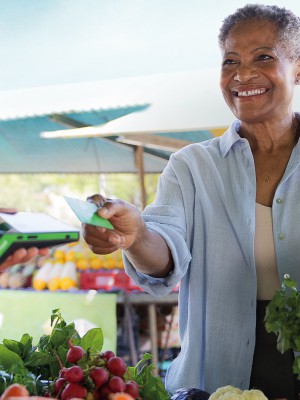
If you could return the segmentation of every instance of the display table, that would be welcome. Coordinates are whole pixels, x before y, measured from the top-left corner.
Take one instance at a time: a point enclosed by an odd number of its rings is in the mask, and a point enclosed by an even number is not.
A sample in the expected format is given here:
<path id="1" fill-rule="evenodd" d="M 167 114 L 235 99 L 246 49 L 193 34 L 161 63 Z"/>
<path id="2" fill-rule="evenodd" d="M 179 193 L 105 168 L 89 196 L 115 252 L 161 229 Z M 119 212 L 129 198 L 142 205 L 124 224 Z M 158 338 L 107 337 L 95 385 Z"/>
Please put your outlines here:
<path id="1" fill-rule="evenodd" d="M 120 292 L 117 297 L 117 304 L 124 304 L 125 316 L 127 321 L 129 340 L 129 346 L 132 360 L 135 365 L 138 360 L 138 356 L 133 337 L 133 328 L 131 308 L 133 306 L 139 306 L 146 305 L 148 312 L 148 320 L 150 332 L 151 349 L 152 359 L 153 363 L 158 367 L 158 345 L 156 309 L 158 305 L 164 305 L 177 306 L 178 302 L 178 292 L 171 292 L 169 295 L 161 297 L 156 297 L 144 292 Z"/>

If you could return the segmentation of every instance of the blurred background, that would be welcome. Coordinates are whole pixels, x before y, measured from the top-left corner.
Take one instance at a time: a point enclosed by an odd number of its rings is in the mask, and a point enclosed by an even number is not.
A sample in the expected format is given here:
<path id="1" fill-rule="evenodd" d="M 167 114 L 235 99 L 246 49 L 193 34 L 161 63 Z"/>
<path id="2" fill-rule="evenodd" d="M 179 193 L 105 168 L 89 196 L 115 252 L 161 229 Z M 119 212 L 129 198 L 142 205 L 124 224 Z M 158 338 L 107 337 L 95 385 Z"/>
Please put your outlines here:
<path id="1" fill-rule="evenodd" d="M 218 31 L 223 19 L 230 13 L 247 2 L 239 0 L 233 0 L 229 2 L 190 0 L 26 0 L 0 0 L 0 35 L 1 39 L 0 84 L 0 109 L 7 107 L 6 97 L 23 91 L 23 102 L 28 115 L 35 114 L 36 102 L 30 113 L 30 96 L 24 95 L 27 89 L 38 88 L 63 87 L 63 85 L 82 84 L 101 81 L 114 82 L 118 79 L 194 71 L 219 68 L 221 60 L 217 41 Z M 46 211 L 53 214 L 59 214 L 58 209 L 65 206 L 60 200 L 62 195 L 72 195 L 82 198 L 104 187 L 108 195 L 122 197 L 142 206 L 139 196 L 140 184 L 137 174 L 112 174 L 101 176 L 97 173 L 73 174 L 56 173 L 46 174 L 15 174 L 9 171 L 4 174 L 0 172 L 0 205 L 5 206 L 15 206 L 22 210 L 33 211 Z M 153 201 L 158 174 L 147 174 L 146 178 L 147 194 L 146 203 Z M 264 1 L 264 3 L 287 7 L 300 16 L 300 4 L 297 0 L 281 1 Z M 22 108 L 19 103 L 15 112 L 13 99 L 7 111 L 12 115 L 19 113 Z M 43 91 L 40 101 L 47 102 L 47 91 Z"/>
<path id="2" fill-rule="evenodd" d="M 180 0 L 0 0 L 0 207 L 15 207 L 21 211 L 44 212 L 79 227 L 79 222 L 64 200 L 63 195 L 83 199 L 99 191 L 109 197 L 120 197 L 142 208 L 154 200 L 159 176 L 172 152 L 191 141 L 201 141 L 223 133 L 233 117 L 227 110 L 218 87 L 218 76 L 221 58 L 218 46 L 218 32 L 223 19 L 239 7 L 258 1 Z M 116 349 L 133 364 L 143 351 L 152 351 L 156 364 L 159 360 L 162 375 L 179 350 L 176 289 L 171 295 L 169 303 L 157 303 L 153 313 L 151 300 L 125 275 L 120 252 L 104 257 L 94 255 L 82 241 L 76 244 L 55 249 L 50 258 L 0 274 L 0 288 L 14 291 L 1 290 L 0 325 L 0 340 L 6 337 L 18 338 L 27 326 L 37 338 L 47 328 L 51 309 L 61 307 L 66 320 L 77 319 L 83 329 L 88 322 L 105 328 L 107 349 Z M 100 125 L 101 137 L 78 138 L 76 131 L 71 139 L 41 139 L 41 132 L 82 128 Z M 124 146 L 120 133 L 125 130 L 145 135 L 150 132 L 161 148 L 141 142 Z M 290 9 L 300 16 L 300 0 L 264 0 L 264 4 L 273 4 Z M 134 298 L 134 307 L 129 309 L 128 301 L 116 294 L 122 291 Z M 19 331 L 11 318 L 17 315 Z"/>

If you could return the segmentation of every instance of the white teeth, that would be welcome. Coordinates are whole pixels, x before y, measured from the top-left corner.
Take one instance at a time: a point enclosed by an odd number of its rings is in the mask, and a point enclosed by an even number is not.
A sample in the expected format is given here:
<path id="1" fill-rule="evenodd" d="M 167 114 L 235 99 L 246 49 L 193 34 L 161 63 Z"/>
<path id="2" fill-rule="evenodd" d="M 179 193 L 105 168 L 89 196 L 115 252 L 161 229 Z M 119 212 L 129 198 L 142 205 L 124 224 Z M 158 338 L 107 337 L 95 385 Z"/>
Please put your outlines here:
<path id="1" fill-rule="evenodd" d="M 249 96 L 258 95 L 266 92 L 267 90 L 264 88 L 260 88 L 262 89 L 257 89 L 249 91 L 237 92 L 238 97 L 245 97 Z"/>

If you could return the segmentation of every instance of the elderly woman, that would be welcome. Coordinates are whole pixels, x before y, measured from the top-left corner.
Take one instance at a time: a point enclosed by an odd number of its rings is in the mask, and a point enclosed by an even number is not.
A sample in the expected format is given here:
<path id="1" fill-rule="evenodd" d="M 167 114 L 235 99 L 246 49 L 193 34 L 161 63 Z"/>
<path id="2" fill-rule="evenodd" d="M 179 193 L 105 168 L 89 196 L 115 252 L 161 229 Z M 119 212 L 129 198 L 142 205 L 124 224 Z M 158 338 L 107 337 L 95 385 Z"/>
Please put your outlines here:
<path id="1" fill-rule="evenodd" d="M 103 207 L 97 213 L 114 224 L 114 231 L 84 225 L 84 237 L 95 253 L 105 254 L 123 247 L 126 272 L 146 291 L 156 296 L 166 295 L 180 282 L 179 300 L 181 352 L 171 365 L 166 376 L 166 387 L 172 394 L 178 387 L 196 387 L 211 393 L 221 386 L 233 385 L 242 389 L 259 388 L 268 398 L 283 397 L 297 399 L 299 389 L 292 371 L 293 354 L 288 352 L 282 355 L 276 348 L 276 336 L 266 333 L 263 321 L 266 306 L 278 288 L 286 272 L 300 285 L 300 170 L 299 117 L 292 109 L 293 94 L 300 77 L 300 19 L 284 8 L 254 4 L 245 6 L 226 18 L 220 30 L 219 39 L 222 56 L 220 86 L 227 104 L 237 118 L 221 137 L 188 146 L 173 154 L 160 179 L 156 199 L 140 214 L 136 207 L 121 200 L 107 200 L 98 194 L 89 198 Z"/>

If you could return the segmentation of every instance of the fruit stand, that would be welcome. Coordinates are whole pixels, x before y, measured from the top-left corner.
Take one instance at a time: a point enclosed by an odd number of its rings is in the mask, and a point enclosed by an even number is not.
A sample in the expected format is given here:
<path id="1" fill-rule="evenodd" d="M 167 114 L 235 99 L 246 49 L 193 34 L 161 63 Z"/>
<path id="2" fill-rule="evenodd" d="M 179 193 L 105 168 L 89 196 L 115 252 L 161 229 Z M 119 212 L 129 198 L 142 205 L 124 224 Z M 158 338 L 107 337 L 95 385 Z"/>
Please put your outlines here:
<path id="1" fill-rule="evenodd" d="M 171 309 L 176 308 L 178 294 L 175 290 L 168 296 L 161 298 L 154 297 L 141 290 L 125 273 L 120 251 L 112 255 L 98 256 L 92 253 L 83 241 L 58 247 L 54 249 L 50 257 L 39 259 L 35 265 L 18 266 L 0 274 L 0 340 L 6 337 L 21 335 L 20 329 L 30 331 L 35 338 L 41 335 L 49 326 L 45 316 L 49 316 L 53 309 L 60 308 L 67 319 L 76 320 L 82 332 L 93 325 L 103 327 L 105 338 L 116 338 L 120 335 L 126 335 L 128 342 L 125 349 L 128 354 L 128 359 L 132 364 L 136 364 L 140 354 L 137 336 L 139 328 L 135 322 L 136 310 L 143 314 L 143 319 L 147 326 L 147 351 L 151 352 L 155 365 L 159 365 L 158 322 L 157 315 L 159 307 L 165 306 Z M 125 332 L 119 333 L 117 315 L 120 308 Z M 104 347 L 116 351 L 118 346 L 117 339 L 109 341 L 107 347 L 105 340 Z M 15 318 L 19 321 L 18 329 L 14 323 Z M 4 304 L 10 304 L 9 311 Z"/>

